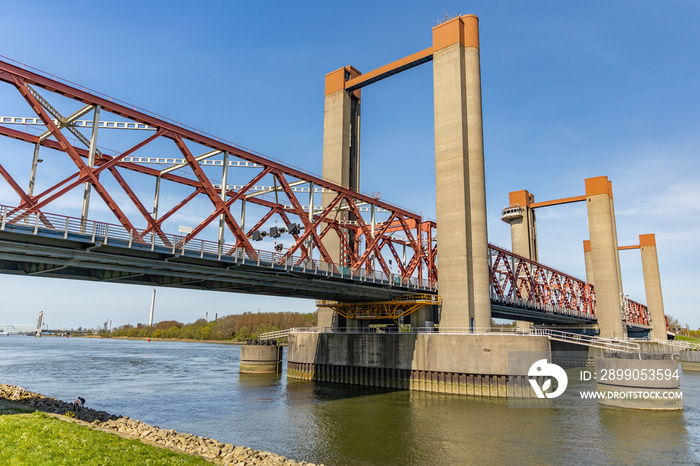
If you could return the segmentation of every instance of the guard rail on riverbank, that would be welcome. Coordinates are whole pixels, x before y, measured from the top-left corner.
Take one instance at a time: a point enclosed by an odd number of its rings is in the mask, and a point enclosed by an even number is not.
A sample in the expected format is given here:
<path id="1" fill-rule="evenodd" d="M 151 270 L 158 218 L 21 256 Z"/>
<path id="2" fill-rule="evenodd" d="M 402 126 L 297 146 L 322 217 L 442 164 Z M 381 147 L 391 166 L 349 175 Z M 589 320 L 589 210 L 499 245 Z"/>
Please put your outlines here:
<path id="1" fill-rule="evenodd" d="M 700 350 L 700 343 L 698 343 L 682 340 L 662 340 L 656 339 L 652 341 L 661 345 L 665 345 L 670 347 L 677 351 L 680 350 L 696 350 L 694 351 Z"/>
<path id="2" fill-rule="evenodd" d="M 574 333 L 551 329 L 533 329 L 531 334 L 545 336 L 551 340 L 577 344 L 610 351 L 627 352 L 639 352 L 641 348 L 640 344 L 630 340 L 625 340 L 611 339 Z"/>

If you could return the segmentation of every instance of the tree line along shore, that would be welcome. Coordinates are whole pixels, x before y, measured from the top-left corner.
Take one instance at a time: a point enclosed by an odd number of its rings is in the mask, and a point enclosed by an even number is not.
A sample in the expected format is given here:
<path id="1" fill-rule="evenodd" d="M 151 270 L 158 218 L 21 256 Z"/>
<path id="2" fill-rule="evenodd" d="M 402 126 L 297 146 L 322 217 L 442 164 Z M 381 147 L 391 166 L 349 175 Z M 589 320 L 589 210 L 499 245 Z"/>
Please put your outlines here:
<path id="1" fill-rule="evenodd" d="M 55 399 L 11 385 L 0 384 L 0 449 L 0 463 L 7 464 L 138 464 L 205 464 L 209 462 L 226 465 L 305 466 L 314 466 L 312 462 L 294 461 L 273 453 L 253 449 L 169 429 L 162 429 L 128 417 L 115 415 Z"/>
<path id="2" fill-rule="evenodd" d="M 203 340 L 243 342 L 252 339 L 256 339 L 259 334 L 298 327 L 312 327 L 317 325 L 317 313 L 296 313 L 288 312 L 258 313 L 247 312 L 242 314 L 229 315 L 210 321 L 199 319 L 193 323 L 186 324 L 172 320 L 158 322 L 152 326 L 141 324 L 136 326 L 125 325 L 109 330 L 100 330 L 96 335 L 107 338 L 118 337 L 187 340 Z"/>

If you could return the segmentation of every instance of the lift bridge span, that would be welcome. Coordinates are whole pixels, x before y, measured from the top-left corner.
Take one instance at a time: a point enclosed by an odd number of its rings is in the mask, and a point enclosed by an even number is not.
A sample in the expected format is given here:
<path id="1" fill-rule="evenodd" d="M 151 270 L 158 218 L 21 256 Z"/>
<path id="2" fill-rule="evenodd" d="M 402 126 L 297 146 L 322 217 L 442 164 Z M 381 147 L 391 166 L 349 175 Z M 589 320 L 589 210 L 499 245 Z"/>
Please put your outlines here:
<path id="1" fill-rule="evenodd" d="M 0 174 L 17 197 L 0 207 L 0 272 L 5 273 L 331 300 L 348 303 L 400 300 L 414 295 L 435 296 L 439 292 L 436 224 L 413 212 L 368 195 L 344 187 L 203 132 L 7 59 L 0 64 L 0 90 L 13 93 L 32 117 L 0 116 L 0 135 L 26 143 L 26 158 L 19 153 L 0 154 Z M 490 289 L 493 316 L 549 324 L 594 324 L 597 320 L 594 286 L 494 245 L 489 245 Z M 649 329 L 647 308 L 627 299 L 621 304 L 630 330 Z M 339 261 L 330 256 L 323 242 L 331 236 L 343 245 Z M 30 173 L 20 172 L 18 160 L 32 161 Z M 29 175 L 27 190 L 18 183 Z M 183 218 L 195 226 L 182 228 Z"/>

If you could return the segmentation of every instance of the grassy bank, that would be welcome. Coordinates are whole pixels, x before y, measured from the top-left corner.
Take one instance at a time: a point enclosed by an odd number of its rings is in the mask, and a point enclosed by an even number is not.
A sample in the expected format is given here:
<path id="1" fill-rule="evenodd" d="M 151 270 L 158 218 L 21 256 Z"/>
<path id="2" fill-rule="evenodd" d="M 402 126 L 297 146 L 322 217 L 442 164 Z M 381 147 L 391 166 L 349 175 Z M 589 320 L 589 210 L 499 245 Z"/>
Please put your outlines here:
<path id="1" fill-rule="evenodd" d="M 314 466 L 310 463 L 294 461 L 273 453 L 236 445 L 169 429 L 162 429 L 134 419 L 84 407 L 76 411 L 73 404 L 28 391 L 21 387 L 0 383 L 0 465 L 91 464 L 107 465 L 138 464 L 204 464 L 208 461 L 223 465 Z"/>
<path id="2" fill-rule="evenodd" d="M 113 464 L 184 465 L 198 465 L 211 464 L 202 458 L 145 444 L 137 440 L 124 438 L 117 435 L 96 430 L 84 425 L 64 421 L 43 413 L 10 414 L 22 410 L 6 406 L 0 414 L 0 465 L 36 465 L 73 464 L 105 465 Z"/>
<path id="3" fill-rule="evenodd" d="M 691 337 L 680 335 L 676 335 L 675 339 L 679 341 L 685 341 L 696 344 L 700 344 L 700 339 L 698 338 Z"/>

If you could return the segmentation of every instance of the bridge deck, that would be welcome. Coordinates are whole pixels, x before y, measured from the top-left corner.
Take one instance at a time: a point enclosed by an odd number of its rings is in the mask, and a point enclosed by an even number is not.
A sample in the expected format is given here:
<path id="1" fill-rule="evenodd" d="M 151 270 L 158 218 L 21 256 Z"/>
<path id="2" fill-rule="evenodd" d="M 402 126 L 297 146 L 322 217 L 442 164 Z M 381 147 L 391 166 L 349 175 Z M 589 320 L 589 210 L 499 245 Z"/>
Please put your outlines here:
<path id="1" fill-rule="evenodd" d="M 174 235 L 169 238 L 170 246 L 163 244 L 159 237 L 149 244 L 118 235 L 96 222 L 91 222 L 77 233 L 70 229 L 50 229 L 28 222 L 24 224 L 5 223 L 0 234 L 0 272 L 14 274 L 113 282 L 244 293 L 346 301 L 390 299 L 394 297 L 419 292 L 436 294 L 436 288 L 419 284 L 417 280 L 401 280 L 400 276 L 387 276 L 379 272 L 371 273 L 361 270 L 351 274 L 349 269 L 320 261 L 306 260 L 299 262 L 275 253 L 260 251 L 251 256 L 242 249 L 224 244 L 213 249 L 206 242 L 197 240 L 182 244 L 182 238 Z M 51 215 L 54 224 L 64 226 L 64 222 Z"/>

